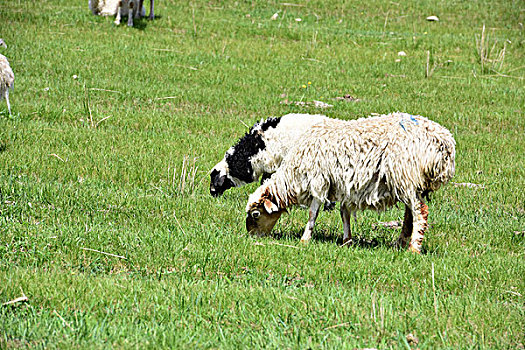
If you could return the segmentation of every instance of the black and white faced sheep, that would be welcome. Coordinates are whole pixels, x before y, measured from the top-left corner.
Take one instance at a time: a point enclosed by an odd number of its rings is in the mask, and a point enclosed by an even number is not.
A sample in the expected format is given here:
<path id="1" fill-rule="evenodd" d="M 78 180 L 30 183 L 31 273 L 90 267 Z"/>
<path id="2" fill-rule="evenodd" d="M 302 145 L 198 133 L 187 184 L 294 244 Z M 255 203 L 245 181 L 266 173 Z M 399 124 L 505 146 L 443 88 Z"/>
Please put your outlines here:
<path id="1" fill-rule="evenodd" d="M 227 151 L 222 161 L 217 164 L 211 171 L 210 192 L 212 196 L 219 196 L 232 187 L 239 187 L 258 180 L 262 174 L 263 181 L 277 170 L 287 152 L 299 139 L 303 133 L 313 125 L 329 118 L 322 115 L 298 114 L 288 114 L 278 118 L 270 118 L 255 124 L 238 142 Z"/>
<path id="2" fill-rule="evenodd" d="M 451 179 L 455 171 L 455 141 L 451 133 L 442 126 L 423 117 L 400 113 L 393 114 L 348 121 L 329 119 L 310 128 L 293 149 L 289 151 L 281 166 L 276 173 L 250 196 L 246 208 L 246 226 L 249 233 L 268 234 L 286 208 L 292 205 L 301 205 L 310 207 L 310 216 L 301 240 L 305 242 L 310 240 L 320 205 L 329 201 L 340 201 L 344 233 L 343 242 L 351 241 L 350 220 L 351 213 L 361 209 L 383 210 L 399 202 L 405 203 L 405 216 L 398 244 L 420 254 L 423 236 L 427 226 L 428 208 L 423 199 Z"/>

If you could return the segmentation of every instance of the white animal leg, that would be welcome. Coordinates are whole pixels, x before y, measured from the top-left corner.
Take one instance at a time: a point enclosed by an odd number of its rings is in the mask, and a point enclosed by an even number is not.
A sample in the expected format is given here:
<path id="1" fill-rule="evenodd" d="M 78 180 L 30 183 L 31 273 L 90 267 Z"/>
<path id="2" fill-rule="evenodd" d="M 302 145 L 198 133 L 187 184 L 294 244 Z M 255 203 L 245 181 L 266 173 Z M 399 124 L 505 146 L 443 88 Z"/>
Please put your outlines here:
<path id="1" fill-rule="evenodd" d="M 8 109 L 9 115 L 11 115 L 11 111 L 9 99 L 9 90 L 7 89 L 5 93 L 5 97 Z"/>
<path id="2" fill-rule="evenodd" d="M 427 220 L 428 216 L 428 206 L 424 203 L 422 201 L 418 201 L 412 208 L 413 223 L 412 232 L 408 249 L 409 251 L 417 253 L 421 253 L 422 239 L 423 241 L 424 234 L 428 226 Z"/>
<path id="3" fill-rule="evenodd" d="M 316 219 L 318 215 L 321 204 L 322 203 L 318 200 L 314 198 L 310 206 L 309 215 L 309 220 L 305 228 L 303 236 L 301 238 L 301 242 L 305 243 L 309 241 L 311 239 Z"/>
<path id="4" fill-rule="evenodd" d="M 352 214 L 353 215 L 355 219 L 355 212 L 349 210 L 346 206 L 342 204 L 340 208 L 340 211 L 343 223 L 343 229 L 344 233 L 343 240 L 343 245 L 346 245 L 347 243 L 351 243 L 352 239 L 351 232 L 351 227 L 350 223 Z"/>
<path id="5" fill-rule="evenodd" d="M 128 6 L 128 21 L 127 25 L 131 27 L 133 26 L 133 19 L 135 11 L 134 10 L 135 6 L 134 1 L 130 0 Z"/>
<path id="6" fill-rule="evenodd" d="M 122 5 L 122 1 L 119 1 L 117 8 L 117 10 L 116 17 L 114 23 L 115 25 L 119 25 L 121 20 L 121 13 Z"/>

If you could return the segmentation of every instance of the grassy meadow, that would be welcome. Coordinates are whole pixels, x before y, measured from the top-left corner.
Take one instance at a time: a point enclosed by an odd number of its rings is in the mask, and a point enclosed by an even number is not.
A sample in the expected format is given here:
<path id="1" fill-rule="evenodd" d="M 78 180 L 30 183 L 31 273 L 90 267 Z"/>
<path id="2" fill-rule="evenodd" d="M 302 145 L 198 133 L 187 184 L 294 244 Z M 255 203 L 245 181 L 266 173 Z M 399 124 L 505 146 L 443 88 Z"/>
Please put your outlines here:
<path id="1" fill-rule="evenodd" d="M 0 101 L 0 305 L 26 295 L 27 300 L 0 306 L 0 348 L 236 348 L 519 349 L 525 348 L 525 3 L 516 0 L 438 1 L 213 1 L 157 1 L 155 21 L 139 20 L 134 28 L 113 25 L 113 19 L 93 16 L 85 0 L 0 0 L 0 35 L 9 47 L 0 49 L 15 71 L 15 90 L 10 93 L 13 115 L 8 115 L 6 101 Z M 400 230 L 379 224 L 402 219 L 402 206 L 382 213 L 361 212 L 352 227 L 357 243 L 341 248 L 342 228 L 338 210 L 320 213 L 312 243 L 305 246 L 298 242 L 308 215 L 298 207 L 282 218 L 270 238 L 249 237 L 244 226 L 246 199 L 258 184 L 228 190 L 220 199 L 209 196 L 209 171 L 256 120 L 293 112 L 325 114 L 333 118 L 350 119 L 396 111 L 423 115 L 450 129 L 457 142 L 455 184 L 470 183 L 472 187 L 450 184 L 433 195 L 423 254 L 418 256 L 393 247 Z M 317 108 L 308 103 L 317 100 L 330 104 L 331 108 Z M 431 14 L 439 17 L 438 23 L 425 20 Z"/>

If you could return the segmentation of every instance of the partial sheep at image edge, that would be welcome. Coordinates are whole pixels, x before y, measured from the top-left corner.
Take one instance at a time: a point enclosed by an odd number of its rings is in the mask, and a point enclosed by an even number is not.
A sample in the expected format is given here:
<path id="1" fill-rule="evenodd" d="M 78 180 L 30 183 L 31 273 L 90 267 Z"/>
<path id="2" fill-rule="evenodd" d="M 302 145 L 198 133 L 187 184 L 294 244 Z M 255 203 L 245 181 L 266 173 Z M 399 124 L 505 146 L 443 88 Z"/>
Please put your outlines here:
<path id="1" fill-rule="evenodd" d="M 0 99 L 5 98 L 7 105 L 9 114 L 11 115 L 11 108 L 9 98 L 9 90 L 14 88 L 14 74 L 6 57 L 0 54 Z M 2 38 L 0 41 L 0 47 L 8 48 L 3 39 Z"/>

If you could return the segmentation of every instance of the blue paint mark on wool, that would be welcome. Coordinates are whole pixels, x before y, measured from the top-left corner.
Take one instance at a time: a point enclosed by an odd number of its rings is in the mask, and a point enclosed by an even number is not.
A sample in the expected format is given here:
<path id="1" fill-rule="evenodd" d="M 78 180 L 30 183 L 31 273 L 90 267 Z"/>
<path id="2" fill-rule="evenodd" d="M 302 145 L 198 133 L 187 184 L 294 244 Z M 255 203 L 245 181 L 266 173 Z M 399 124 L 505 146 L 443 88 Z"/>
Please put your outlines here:
<path id="1" fill-rule="evenodd" d="M 411 121 L 417 125 L 419 125 L 418 121 L 415 117 L 411 115 L 410 117 L 410 121 Z M 403 129 L 405 131 L 407 131 L 405 127 L 404 123 L 406 120 L 404 119 L 400 121 L 399 124 Z"/>

